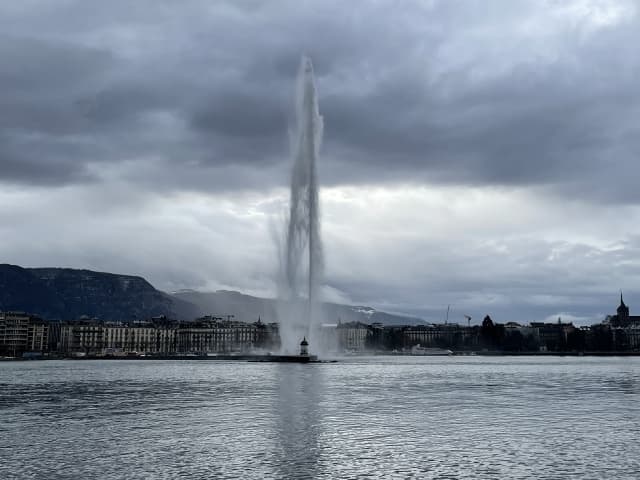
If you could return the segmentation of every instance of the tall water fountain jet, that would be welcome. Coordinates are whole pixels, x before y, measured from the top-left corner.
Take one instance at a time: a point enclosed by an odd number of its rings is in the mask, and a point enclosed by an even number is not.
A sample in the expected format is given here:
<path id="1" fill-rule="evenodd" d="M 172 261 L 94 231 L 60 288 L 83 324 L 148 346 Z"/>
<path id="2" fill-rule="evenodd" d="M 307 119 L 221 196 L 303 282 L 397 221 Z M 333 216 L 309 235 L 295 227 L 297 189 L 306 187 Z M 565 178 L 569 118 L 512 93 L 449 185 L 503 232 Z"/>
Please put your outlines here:
<path id="1" fill-rule="evenodd" d="M 312 63 L 308 57 L 303 56 L 299 67 L 295 103 L 295 123 L 291 132 L 291 148 L 294 162 L 291 181 L 290 206 L 286 236 L 281 268 L 284 277 L 281 286 L 279 316 L 282 348 L 285 353 L 296 353 L 300 340 L 306 336 L 310 341 L 311 349 L 317 351 L 319 346 L 320 312 L 319 290 L 323 274 L 323 252 L 320 234 L 319 215 L 319 202 L 316 165 L 323 133 L 323 120 L 319 113 Z"/>

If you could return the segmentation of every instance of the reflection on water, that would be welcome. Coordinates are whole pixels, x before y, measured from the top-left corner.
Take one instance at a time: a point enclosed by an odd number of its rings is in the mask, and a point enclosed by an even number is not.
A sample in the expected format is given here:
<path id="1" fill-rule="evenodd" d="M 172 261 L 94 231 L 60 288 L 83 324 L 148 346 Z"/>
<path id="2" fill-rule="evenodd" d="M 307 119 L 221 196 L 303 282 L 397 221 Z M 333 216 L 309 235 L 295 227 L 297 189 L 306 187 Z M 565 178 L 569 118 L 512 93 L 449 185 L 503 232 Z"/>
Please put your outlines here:
<path id="1" fill-rule="evenodd" d="M 309 478 L 317 477 L 319 473 L 320 448 L 319 439 L 321 432 L 322 415 L 320 411 L 320 396 L 323 391 L 322 370 L 313 365 L 294 365 L 278 364 L 277 369 L 278 394 L 277 400 L 274 404 L 273 415 L 275 419 L 278 442 L 277 452 L 279 457 L 276 463 L 278 473 L 281 478 L 295 478 L 301 476 Z"/>
<path id="2" fill-rule="evenodd" d="M 103 478 L 111 479 L 182 478 L 522 478 L 640 478 L 640 358 L 582 358 L 384 357 L 311 365 L 224 362 L 134 361 L 67 361 L 0 363 L 0 479 L 44 478 L 51 479 Z"/>

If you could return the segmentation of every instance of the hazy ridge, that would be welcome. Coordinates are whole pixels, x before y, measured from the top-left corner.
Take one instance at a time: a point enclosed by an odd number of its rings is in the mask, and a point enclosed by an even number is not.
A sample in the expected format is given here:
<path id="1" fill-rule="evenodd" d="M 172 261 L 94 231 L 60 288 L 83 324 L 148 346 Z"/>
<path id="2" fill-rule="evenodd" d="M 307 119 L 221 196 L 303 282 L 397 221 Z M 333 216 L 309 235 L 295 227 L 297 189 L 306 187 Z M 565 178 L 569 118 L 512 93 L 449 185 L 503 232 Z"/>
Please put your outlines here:
<path id="1" fill-rule="evenodd" d="M 156 289 L 144 277 L 70 268 L 28 268 L 7 264 L 0 264 L 0 311 L 24 311 L 54 320 L 77 319 L 84 316 L 104 320 L 124 320 L 143 319 L 161 315 L 184 320 L 191 320 L 202 315 L 229 316 L 241 321 L 254 321 L 260 318 L 267 323 L 276 321 L 276 300 L 256 297 L 233 291 L 200 292 L 189 290 L 169 294 Z M 322 307 L 327 322 L 337 322 L 339 318 L 343 322 L 358 321 L 369 323 L 378 322 L 386 324 L 414 324 L 424 322 L 417 318 L 381 312 L 365 306 L 352 306 L 327 303 Z"/>

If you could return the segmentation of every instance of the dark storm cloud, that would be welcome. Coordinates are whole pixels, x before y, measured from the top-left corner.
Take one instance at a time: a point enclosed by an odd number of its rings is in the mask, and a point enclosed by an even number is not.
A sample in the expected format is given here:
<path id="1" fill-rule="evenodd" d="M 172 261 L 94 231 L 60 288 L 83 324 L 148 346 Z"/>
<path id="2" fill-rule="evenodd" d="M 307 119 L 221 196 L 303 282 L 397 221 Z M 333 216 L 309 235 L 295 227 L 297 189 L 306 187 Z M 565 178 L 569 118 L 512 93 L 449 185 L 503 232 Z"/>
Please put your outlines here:
<path id="1" fill-rule="evenodd" d="M 240 94 L 232 91 L 223 97 L 210 102 L 215 104 L 215 108 L 206 108 L 201 111 L 196 111 L 193 116 L 193 125 L 205 132 L 215 131 L 223 135 L 248 137 L 281 135 L 282 131 L 282 125 L 286 125 L 286 116 L 281 104 L 269 105 L 265 99 Z"/>
<path id="2" fill-rule="evenodd" d="M 422 86 L 412 79 L 404 79 L 375 91 L 365 99 L 344 99 L 337 95 L 323 102 L 329 140 L 356 151 L 352 158 L 377 171 L 392 168 L 429 176 L 440 181 L 499 184 L 530 184 L 578 179 L 598 181 L 610 180 L 613 188 L 616 176 L 635 175 L 639 141 L 633 132 L 637 130 L 639 99 L 632 77 L 620 78 L 615 74 L 623 64 L 602 72 L 588 63 L 606 60 L 592 56 L 590 50 L 576 52 L 585 64 L 575 71 L 570 65 L 555 64 L 547 67 L 524 65 L 489 81 L 475 83 L 466 79 L 472 72 L 458 72 L 454 78 L 448 76 L 430 86 Z M 611 167 L 611 175 L 601 176 L 604 165 Z"/>
<path id="3" fill-rule="evenodd" d="M 543 16 L 527 31 L 523 25 L 543 9 L 553 12 L 563 6 L 551 2 L 544 7 L 534 2 L 502 2 L 498 9 L 481 2 L 436 2 L 393 4 L 272 3 L 195 1 L 180 3 L 102 3 L 71 2 L 62 6 L 46 2 L 22 8 L 3 7 L 0 78 L 2 180 L 6 182 L 49 183 L 80 182 L 99 174 L 105 167 L 138 158 L 156 159 L 153 181 L 172 187 L 173 179 L 185 169 L 202 168 L 202 174 L 246 168 L 287 171 L 287 127 L 298 56 L 304 52 L 313 56 L 326 128 L 321 174 L 325 183 L 399 181 L 428 181 L 481 185 L 559 184 L 573 195 L 629 202 L 640 199 L 628 189 L 605 186 L 637 175 L 639 102 L 636 84 L 640 63 L 633 49 L 640 38 L 638 16 L 626 16 L 618 24 L 589 29 L 588 16 L 557 23 Z M 286 175 L 267 175 L 267 186 L 286 183 Z M 255 188 L 250 175 L 246 185 L 230 182 L 240 188 Z"/>
<path id="4" fill-rule="evenodd" d="M 88 169 L 87 165 L 76 160 L 79 157 L 84 157 L 74 145 L 59 145 L 55 141 L 26 137 L 0 135 L 2 162 L 2 176 L 24 184 L 56 185 L 70 181 L 79 182 L 90 181 L 95 179 Z M 66 152 L 64 156 L 59 153 L 62 151 Z"/>

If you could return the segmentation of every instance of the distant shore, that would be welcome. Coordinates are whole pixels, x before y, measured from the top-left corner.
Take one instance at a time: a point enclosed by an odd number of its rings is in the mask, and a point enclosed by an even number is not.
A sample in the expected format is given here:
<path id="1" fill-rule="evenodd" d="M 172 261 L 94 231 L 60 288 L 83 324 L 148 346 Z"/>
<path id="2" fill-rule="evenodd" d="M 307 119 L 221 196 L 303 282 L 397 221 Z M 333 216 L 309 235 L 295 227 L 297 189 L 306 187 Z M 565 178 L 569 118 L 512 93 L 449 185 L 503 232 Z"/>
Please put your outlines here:
<path id="1" fill-rule="evenodd" d="M 107 361 L 120 360 L 139 360 L 143 361 L 164 360 L 233 361 L 260 362 L 292 362 L 286 358 L 299 356 L 288 356 L 257 354 L 223 354 L 221 355 L 162 355 L 132 356 L 93 356 L 89 355 L 79 356 L 49 356 L 19 357 L 1 357 L 0 362 L 28 361 L 65 360 L 103 360 Z M 383 357 L 416 357 L 481 356 L 504 357 L 517 356 L 560 357 L 631 357 L 640 356 L 640 351 L 576 352 L 511 352 L 489 351 L 455 351 L 450 355 L 406 355 L 387 353 L 372 353 L 354 354 L 343 356 L 330 356 L 326 358 L 352 358 L 378 356 Z"/>

